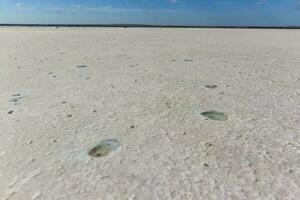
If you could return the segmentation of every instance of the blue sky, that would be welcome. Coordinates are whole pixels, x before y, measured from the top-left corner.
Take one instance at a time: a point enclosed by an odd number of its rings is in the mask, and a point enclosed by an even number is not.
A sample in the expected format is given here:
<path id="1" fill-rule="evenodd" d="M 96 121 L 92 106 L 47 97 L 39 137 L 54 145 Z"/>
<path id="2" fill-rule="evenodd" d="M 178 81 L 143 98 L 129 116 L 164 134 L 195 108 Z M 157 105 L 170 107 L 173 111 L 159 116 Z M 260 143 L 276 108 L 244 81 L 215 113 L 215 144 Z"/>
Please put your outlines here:
<path id="1" fill-rule="evenodd" d="M 77 24 L 122 23 L 172 25 L 269 25 L 300 25 L 300 0 L 21 0 L 0 0 L 0 23 L 73 23 Z"/>

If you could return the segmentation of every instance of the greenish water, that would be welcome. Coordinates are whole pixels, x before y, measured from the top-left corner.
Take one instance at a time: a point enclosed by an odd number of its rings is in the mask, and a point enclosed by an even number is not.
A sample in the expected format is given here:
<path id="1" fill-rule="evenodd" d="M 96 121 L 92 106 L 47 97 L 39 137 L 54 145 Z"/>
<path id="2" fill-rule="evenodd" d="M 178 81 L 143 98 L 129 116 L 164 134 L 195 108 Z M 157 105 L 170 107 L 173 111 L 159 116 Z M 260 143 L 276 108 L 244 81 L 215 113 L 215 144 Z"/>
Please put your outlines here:
<path id="1" fill-rule="evenodd" d="M 110 139 L 108 140 L 104 140 L 100 142 L 100 144 L 92 148 L 87 154 L 93 157 L 103 157 L 108 155 L 113 151 L 114 151 L 119 148 L 120 144 L 119 141 L 118 141 L 114 139 Z"/>
<path id="2" fill-rule="evenodd" d="M 206 85 L 205 87 L 210 89 L 214 89 L 218 87 L 217 85 Z"/>
<path id="3" fill-rule="evenodd" d="M 78 65 L 75 67 L 80 68 L 86 68 L 88 66 L 86 65 Z"/>
<path id="4" fill-rule="evenodd" d="M 223 121 L 224 121 L 228 120 L 228 116 L 225 113 L 212 110 L 210 111 L 208 111 L 201 113 L 202 115 L 212 120 Z"/>

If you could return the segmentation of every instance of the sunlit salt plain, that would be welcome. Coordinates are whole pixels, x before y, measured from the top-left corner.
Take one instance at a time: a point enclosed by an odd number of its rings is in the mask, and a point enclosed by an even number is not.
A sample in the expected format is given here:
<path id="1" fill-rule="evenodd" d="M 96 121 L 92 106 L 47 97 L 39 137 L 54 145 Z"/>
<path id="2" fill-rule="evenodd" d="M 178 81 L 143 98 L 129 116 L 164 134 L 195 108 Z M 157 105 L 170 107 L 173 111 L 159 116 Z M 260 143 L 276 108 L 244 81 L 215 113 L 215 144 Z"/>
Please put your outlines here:
<path id="1" fill-rule="evenodd" d="M 0 30 L 0 200 L 112 200 L 193 199 L 198 200 L 227 199 L 300 199 L 300 30 L 212 29 L 114 28 L 2 28 Z"/>

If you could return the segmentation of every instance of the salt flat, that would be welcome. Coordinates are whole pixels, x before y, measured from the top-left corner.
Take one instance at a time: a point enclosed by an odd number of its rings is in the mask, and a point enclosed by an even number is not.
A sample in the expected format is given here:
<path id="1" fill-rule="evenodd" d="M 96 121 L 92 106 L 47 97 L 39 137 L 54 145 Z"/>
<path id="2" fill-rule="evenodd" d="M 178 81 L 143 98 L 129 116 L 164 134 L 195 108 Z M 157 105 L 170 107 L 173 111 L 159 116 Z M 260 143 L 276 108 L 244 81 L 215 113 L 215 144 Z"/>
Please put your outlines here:
<path id="1" fill-rule="evenodd" d="M 168 199 L 193 199 L 197 200 L 226 199 L 299 199 L 300 189 L 300 30 L 194 29 L 118 28 L 0 28 L 0 199 L 19 200 L 98 200 L 133 199 L 137 200 Z M 97 153 L 96 145 L 106 143 L 114 147 Z"/>

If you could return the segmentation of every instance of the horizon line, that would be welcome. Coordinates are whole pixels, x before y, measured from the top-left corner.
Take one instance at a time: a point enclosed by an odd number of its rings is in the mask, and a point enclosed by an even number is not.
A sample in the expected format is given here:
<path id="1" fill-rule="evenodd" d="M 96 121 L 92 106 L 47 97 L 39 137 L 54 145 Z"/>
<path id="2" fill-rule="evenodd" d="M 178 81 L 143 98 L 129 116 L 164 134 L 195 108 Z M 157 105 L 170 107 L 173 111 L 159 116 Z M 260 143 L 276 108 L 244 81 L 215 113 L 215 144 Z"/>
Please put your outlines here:
<path id="1" fill-rule="evenodd" d="M 20 23 L 22 24 L 16 23 L 0 23 L 0 27 L 8 26 L 10 27 L 14 26 L 15 27 L 21 26 L 22 27 L 107 27 L 134 28 L 235 28 L 256 29 L 300 29 L 300 26 L 288 25 L 288 26 L 260 25 L 239 26 L 238 24 L 237 26 L 231 25 L 224 25 L 220 26 L 216 25 L 163 25 L 143 24 L 51 24 L 35 23 L 31 24 L 27 23 Z"/>

